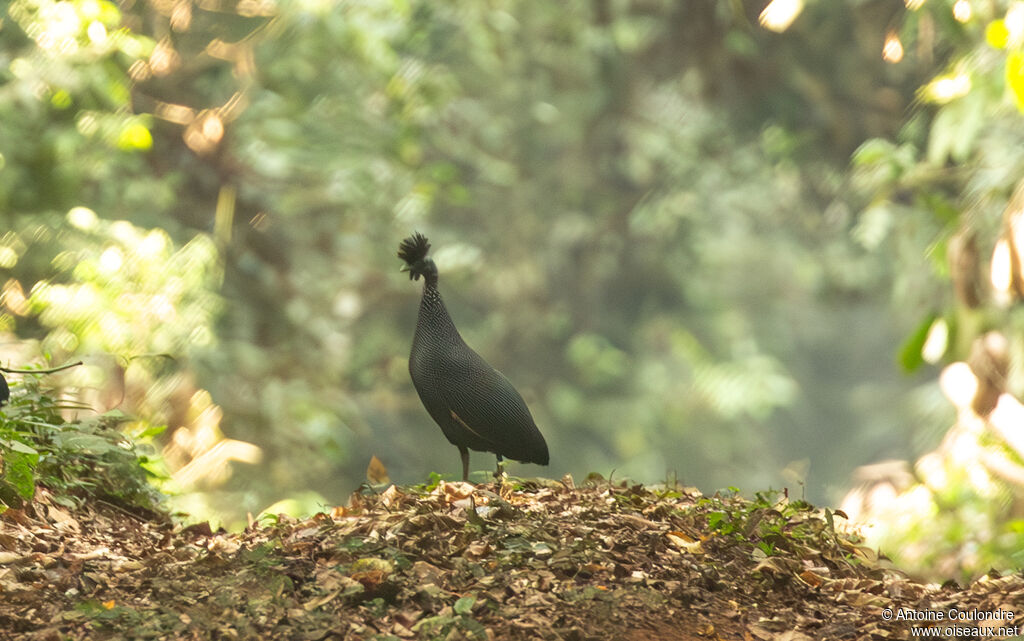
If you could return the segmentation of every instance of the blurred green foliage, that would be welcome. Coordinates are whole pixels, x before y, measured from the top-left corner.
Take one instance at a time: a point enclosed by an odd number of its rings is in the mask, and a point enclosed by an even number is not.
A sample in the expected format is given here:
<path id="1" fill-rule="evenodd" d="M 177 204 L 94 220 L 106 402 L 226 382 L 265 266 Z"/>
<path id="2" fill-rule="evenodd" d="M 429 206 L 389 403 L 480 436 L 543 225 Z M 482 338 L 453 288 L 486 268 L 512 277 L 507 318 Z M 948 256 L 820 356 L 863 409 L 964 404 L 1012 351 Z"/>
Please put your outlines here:
<path id="1" fill-rule="evenodd" d="M 1018 165 L 1014 21 L 996 12 L 962 24 L 951 17 L 951 3 L 935 1 L 916 11 L 882 0 L 809 3 L 785 34 L 759 28 L 760 3 L 576 0 L 567 3 L 287 2 L 149 2 L 14 0 L 0 28 L 0 211 L 8 230 L 0 240 L 4 328 L 49 355 L 94 354 L 77 386 L 122 390 L 113 395 L 178 446 L 177 429 L 197 423 L 206 389 L 224 417 L 204 424 L 264 449 L 260 466 L 235 465 L 231 481 L 206 484 L 202 500 L 236 518 L 307 489 L 338 501 L 359 482 L 373 453 L 400 483 L 456 469 L 458 460 L 420 406 L 405 370 L 420 289 L 397 272 L 396 243 L 417 228 L 432 238 L 448 307 L 468 342 L 516 382 L 552 446 L 552 467 L 543 474 L 612 472 L 651 481 L 670 475 L 707 488 L 805 483 L 810 499 L 836 498 L 856 464 L 926 452 L 954 418 L 928 371 L 902 378 L 893 359 L 913 367 L 927 334 L 920 319 L 947 318 L 964 346 L 987 324 L 955 322 L 943 245 L 964 218 L 993 235 L 999 224 L 977 213 L 1008 197 Z M 934 94 L 935 74 L 947 74 L 955 93 L 959 70 L 976 64 L 984 71 L 964 94 L 922 111 L 908 108 Z M 882 61 L 883 43 L 899 24 L 905 58 L 897 65 Z"/>
<path id="2" fill-rule="evenodd" d="M 872 535 L 905 567 L 937 577 L 971 578 L 992 568 L 1021 567 L 1023 556 L 1024 448 L 1012 437 L 1020 428 L 1019 400 L 1024 396 L 1024 320 L 1021 309 L 1020 218 L 1023 212 L 1024 156 L 1022 63 L 1024 56 L 1024 7 L 1018 2 L 960 2 L 927 2 L 906 14 L 894 36 L 914 55 L 933 57 L 936 69 L 916 92 L 921 105 L 894 137 L 866 141 L 853 156 L 855 187 L 871 198 L 859 225 L 861 237 L 896 254 L 900 268 L 894 275 L 894 294 L 920 314 L 918 329 L 909 334 L 900 357 L 904 368 L 915 369 L 929 362 L 965 361 L 969 369 L 965 402 L 961 399 L 956 424 L 936 450 L 917 461 L 912 479 L 890 505 L 876 508 L 879 524 Z M 948 377 L 947 394 L 956 403 L 962 378 Z M 939 422 L 930 426 L 933 433 L 950 426 Z"/>
<path id="3" fill-rule="evenodd" d="M 521 1 L 497 6 L 424 3 L 240 3 L 219 14 L 193 3 L 20 2 L 12 4 L 0 34 L 3 69 L 0 208 L 10 224 L 0 252 L 9 273 L 4 324 L 21 338 L 39 338 L 43 353 L 112 353 L 114 365 L 97 357 L 83 386 L 124 385 L 127 407 L 172 433 L 189 420 L 191 392 L 206 388 L 224 412 L 223 433 L 264 448 L 264 465 L 234 467 L 234 479 L 209 499 L 239 515 L 306 487 L 338 499 L 358 482 L 371 453 L 382 457 L 397 481 L 455 468 L 452 453 L 417 403 L 405 369 L 419 290 L 397 274 L 396 242 L 416 228 L 429 234 L 437 251 L 442 290 L 466 339 L 517 383 L 553 446 L 552 474 L 600 470 L 654 480 L 669 474 L 706 486 L 779 484 L 779 470 L 793 461 L 814 460 L 808 487 L 817 497 L 844 485 L 845 470 L 891 446 L 891 428 L 917 411 L 898 400 L 909 385 L 890 368 L 893 345 L 907 330 L 907 317 L 887 314 L 886 286 L 897 263 L 865 239 L 843 174 L 849 153 L 867 136 L 895 134 L 924 66 L 885 67 L 878 50 L 893 12 L 857 2 L 810 6 L 786 35 L 759 29 L 756 5 L 587 2 L 547 7 Z"/>
<path id="4" fill-rule="evenodd" d="M 280 439 L 271 458 L 283 485 L 295 482 L 290 456 L 323 462 L 312 450 L 350 458 L 354 477 L 372 452 L 380 455 L 400 479 L 417 478 L 424 447 L 436 447 L 428 469 L 445 469 L 452 456 L 410 393 L 405 365 L 419 290 L 393 275 L 395 240 L 419 227 L 435 242 L 448 304 L 469 342 L 506 372 L 526 395 L 552 442 L 557 471 L 606 470 L 657 479 L 672 471 L 700 484 L 770 483 L 791 459 L 822 460 L 818 490 L 842 477 L 826 477 L 854 446 L 866 458 L 889 444 L 890 426 L 912 411 L 895 401 L 906 386 L 890 369 L 892 345 L 904 331 L 898 322 L 880 329 L 874 321 L 886 308 L 884 287 L 893 264 L 849 239 L 855 210 L 840 200 L 846 156 L 866 134 L 897 130 L 902 110 L 867 121 L 846 88 L 864 86 L 867 104 L 887 88 L 878 49 L 861 49 L 854 35 L 833 27 L 824 9 L 790 42 L 759 31 L 747 9 L 577 3 L 573 11 L 514 2 L 499 9 L 418 4 L 396 11 L 372 3 L 346 8 L 285 12 L 255 53 L 261 79 L 235 129 L 247 167 L 259 177 L 239 186 L 239 201 L 256 224 L 238 262 L 251 272 L 226 271 L 229 300 L 267 300 L 265 316 L 253 320 L 243 306 L 227 305 L 222 335 L 240 338 L 231 348 L 255 368 L 218 377 L 211 391 L 230 416 L 296 426 L 259 440 Z M 838 43 L 844 44 L 843 76 L 818 61 Z M 764 50 L 792 63 L 797 80 L 761 61 Z M 869 14 L 864 29 L 881 41 L 885 21 Z M 286 344 L 293 350 L 245 356 L 255 346 Z M 337 430 L 336 415 L 357 435 Z M 809 128 L 805 114 L 822 111 Z"/>

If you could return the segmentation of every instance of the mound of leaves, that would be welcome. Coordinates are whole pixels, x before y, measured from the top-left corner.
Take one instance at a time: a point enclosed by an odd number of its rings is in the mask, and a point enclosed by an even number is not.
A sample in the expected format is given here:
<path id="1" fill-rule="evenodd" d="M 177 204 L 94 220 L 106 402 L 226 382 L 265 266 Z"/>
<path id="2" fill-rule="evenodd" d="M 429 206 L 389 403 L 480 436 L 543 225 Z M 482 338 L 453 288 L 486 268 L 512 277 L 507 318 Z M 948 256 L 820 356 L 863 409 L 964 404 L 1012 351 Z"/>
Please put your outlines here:
<path id="1" fill-rule="evenodd" d="M 911 622 L 884 619 L 886 608 L 925 612 L 952 609 L 1024 614 L 1024 579 L 1019 575 L 985 577 L 968 588 L 924 586 L 883 565 L 853 537 L 836 531 L 837 516 L 769 493 L 749 501 L 734 495 L 705 497 L 692 490 L 599 482 L 577 489 L 568 477 L 559 483 L 521 482 L 482 486 L 461 483 L 357 492 L 346 507 L 300 521 L 282 517 L 256 522 L 240 534 L 213 533 L 205 523 L 176 530 L 104 504 L 65 511 L 42 492 L 30 506 L 0 514 L 0 638 L 23 639 L 542 639 L 546 640 L 765 639 L 911 639 Z"/>

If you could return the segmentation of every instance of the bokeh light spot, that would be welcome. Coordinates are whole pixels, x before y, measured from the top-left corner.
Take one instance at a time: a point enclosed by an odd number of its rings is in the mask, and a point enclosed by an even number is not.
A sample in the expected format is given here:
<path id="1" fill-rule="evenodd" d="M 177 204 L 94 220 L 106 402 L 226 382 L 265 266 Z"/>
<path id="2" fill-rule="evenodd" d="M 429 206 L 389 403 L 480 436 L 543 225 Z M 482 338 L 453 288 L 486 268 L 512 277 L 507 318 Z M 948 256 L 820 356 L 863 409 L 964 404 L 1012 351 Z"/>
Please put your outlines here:
<path id="1" fill-rule="evenodd" d="M 147 150 L 151 148 L 153 143 L 152 137 L 148 129 L 144 126 L 138 123 L 132 123 L 122 130 L 117 142 L 118 148 L 126 151 L 133 150 Z"/>
<path id="2" fill-rule="evenodd" d="M 759 17 L 759 23 L 765 28 L 778 33 L 782 33 L 792 24 L 802 11 L 804 5 L 803 0 L 772 0 L 762 11 Z"/>
<path id="3" fill-rule="evenodd" d="M 67 214 L 67 220 L 72 226 L 78 229 L 88 231 L 96 229 L 98 221 L 98 215 L 92 210 L 85 207 L 73 207 Z"/>
<path id="4" fill-rule="evenodd" d="M 898 36 L 895 32 L 890 32 L 886 38 L 883 47 L 883 59 L 887 62 L 895 64 L 901 61 L 904 55 L 904 48 Z"/>

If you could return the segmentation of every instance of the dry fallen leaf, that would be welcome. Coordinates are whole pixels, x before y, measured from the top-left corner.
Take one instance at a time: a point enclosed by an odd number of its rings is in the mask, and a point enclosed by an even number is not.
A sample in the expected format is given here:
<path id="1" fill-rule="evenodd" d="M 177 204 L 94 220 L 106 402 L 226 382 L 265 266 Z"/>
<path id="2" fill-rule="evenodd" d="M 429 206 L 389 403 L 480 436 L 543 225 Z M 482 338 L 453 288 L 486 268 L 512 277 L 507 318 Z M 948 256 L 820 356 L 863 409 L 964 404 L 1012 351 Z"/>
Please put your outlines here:
<path id="1" fill-rule="evenodd" d="M 321 597 L 315 598 L 303 604 L 303 608 L 308 611 L 312 611 L 319 607 L 328 603 L 338 597 L 341 592 L 340 588 L 333 591 Z"/>
<path id="2" fill-rule="evenodd" d="M 451 482 L 441 481 L 435 489 L 433 493 L 443 497 L 446 503 L 451 504 L 468 499 L 473 495 L 477 488 L 471 483 L 459 481 L 457 482 Z M 475 501 L 480 504 L 484 504 L 488 501 L 482 496 Z M 462 507 L 469 506 L 466 502 Z"/>
<path id="3" fill-rule="evenodd" d="M 806 570 L 799 574 L 798 577 L 811 587 L 819 587 L 823 583 L 824 579 L 810 570 Z"/>
<path id="4" fill-rule="evenodd" d="M 705 554 L 700 540 L 692 538 L 686 533 L 679 531 L 671 531 L 665 534 L 668 539 L 675 547 L 684 552 L 691 554 Z"/>
<path id="5" fill-rule="evenodd" d="M 0 551 L 0 565 L 12 564 L 21 561 L 26 556 L 16 552 L 8 552 Z"/>
<path id="6" fill-rule="evenodd" d="M 389 508 L 397 503 L 401 497 L 401 493 L 395 485 L 390 485 L 380 496 L 381 503 L 385 508 Z"/>
<path id="7" fill-rule="evenodd" d="M 58 528 L 66 528 L 76 532 L 81 532 L 80 527 L 77 521 L 69 514 L 65 511 L 51 504 L 47 506 L 47 512 L 50 519 Z"/>
<path id="8" fill-rule="evenodd" d="M 376 455 L 372 455 L 366 471 L 366 476 L 369 481 L 374 484 L 385 484 L 390 483 L 389 474 L 385 466 Z"/>

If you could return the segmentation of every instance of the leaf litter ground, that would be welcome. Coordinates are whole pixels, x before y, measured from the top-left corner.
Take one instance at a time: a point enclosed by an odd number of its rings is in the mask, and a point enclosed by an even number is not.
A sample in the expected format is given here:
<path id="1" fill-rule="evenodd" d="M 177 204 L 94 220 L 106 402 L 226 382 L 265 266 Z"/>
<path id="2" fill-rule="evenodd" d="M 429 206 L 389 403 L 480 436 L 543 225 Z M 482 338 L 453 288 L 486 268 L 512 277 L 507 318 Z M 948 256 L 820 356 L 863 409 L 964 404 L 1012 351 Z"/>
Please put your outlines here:
<path id="1" fill-rule="evenodd" d="M 922 585 L 880 562 L 851 535 L 837 532 L 838 515 L 774 495 L 705 497 L 695 490 L 597 482 L 576 488 L 568 477 L 560 482 L 520 481 L 477 486 L 455 483 L 354 493 L 349 506 L 299 521 L 285 517 L 253 525 L 239 534 L 213 533 L 206 523 L 183 528 L 151 514 L 140 515 L 101 502 L 70 512 L 41 489 L 32 504 L 0 514 L 0 639 L 58 640 L 111 639 L 438 639 L 602 641 L 876 639 L 943 638 L 954 635 L 914 635 L 910 627 L 936 624 L 884 619 L 885 612 L 1001 612 L 1016 615 L 1013 621 L 957 622 L 959 632 L 976 625 L 1019 626 L 1024 616 L 1024 575 L 991 573 L 967 587 Z M 976 638 L 997 638 L 991 631 L 974 631 Z"/>

